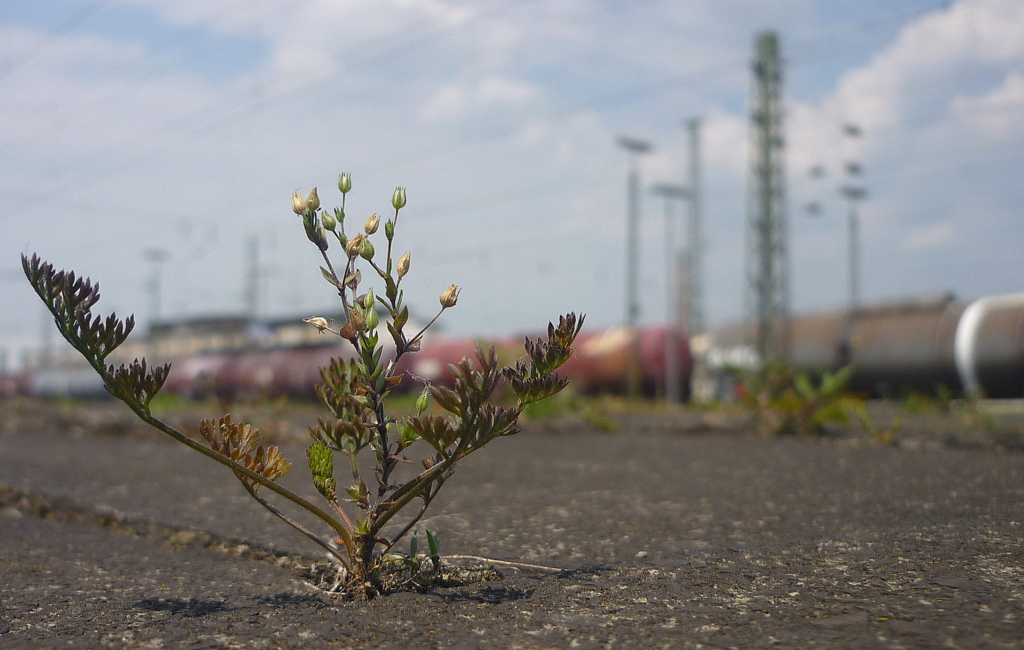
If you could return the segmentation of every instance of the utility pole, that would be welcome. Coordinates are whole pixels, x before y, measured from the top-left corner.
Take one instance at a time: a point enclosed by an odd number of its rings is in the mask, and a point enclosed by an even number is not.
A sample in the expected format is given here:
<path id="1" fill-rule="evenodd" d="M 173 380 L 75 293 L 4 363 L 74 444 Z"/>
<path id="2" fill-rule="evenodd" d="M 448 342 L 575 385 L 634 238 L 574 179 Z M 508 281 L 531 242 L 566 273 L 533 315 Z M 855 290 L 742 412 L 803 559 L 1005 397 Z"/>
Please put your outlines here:
<path id="1" fill-rule="evenodd" d="M 639 397 L 641 385 L 639 350 L 639 342 L 636 327 L 640 313 L 638 279 L 638 247 L 640 208 L 640 178 L 638 160 L 640 155 L 648 153 L 653 149 L 649 142 L 620 135 L 617 143 L 629 153 L 629 167 L 627 183 L 628 197 L 627 220 L 626 282 L 625 293 L 626 327 L 629 334 L 629 350 L 627 368 L 627 393 L 631 399 Z"/>
<path id="2" fill-rule="evenodd" d="M 688 286 L 689 282 L 685 285 L 676 281 L 680 274 L 687 274 L 686 267 L 680 268 L 675 246 L 672 204 L 674 200 L 691 198 L 691 192 L 685 187 L 667 184 L 660 184 L 652 187 L 650 191 L 663 197 L 664 202 L 666 264 L 666 285 L 667 293 L 666 316 L 665 365 L 665 399 L 667 403 L 674 404 L 681 402 L 682 394 L 680 376 L 679 342 L 680 324 L 679 320 L 680 286 Z M 688 301 L 688 297 L 684 295 L 684 301 Z"/>
<path id="3" fill-rule="evenodd" d="M 764 31 L 755 37 L 756 59 L 753 64 L 754 94 L 751 109 L 751 162 L 748 211 L 748 309 L 752 314 L 755 325 L 755 345 L 762 362 L 787 358 L 788 285 L 787 230 L 784 201 L 785 197 L 785 181 L 783 165 L 783 118 L 781 85 L 782 75 L 777 34 Z"/>
<path id="4" fill-rule="evenodd" d="M 685 123 L 690 136 L 688 179 L 689 207 L 689 217 L 687 225 L 687 246 L 686 269 L 687 285 L 683 327 L 690 336 L 703 332 L 705 328 L 703 305 L 702 278 L 703 258 L 702 211 L 700 187 L 701 182 L 700 163 L 700 128 L 701 122 L 699 118 L 692 118 Z"/>
<path id="5" fill-rule="evenodd" d="M 145 259 L 153 264 L 153 272 L 148 283 L 148 287 L 151 301 L 150 318 L 150 330 L 161 321 L 162 282 L 162 263 L 167 260 L 168 253 L 165 249 L 155 248 L 149 248 L 144 251 Z"/>
<path id="6" fill-rule="evenodd" d="M 863 167 L 859 162 L 847 161 L 844 165 L 848 180 L 839 190 L 847 200 L 848 204 L 849 270 L 849 307 L 851 314 L 857 314 L 861 304 L 860 269 L 860 244 L 858 202 L 866 198 L 867 194 L 865 187 L 858 181 L 863 172 Z M 862 133 L 860 127 L 854 124 L 847 124 L 843 130 L 844 135 L 850 138 L 859 138 Z"/>
<path id="7" fill-rule="evenodd" d="M 250 323 L 256 323 L 259 313 L 260 275 L 261 271 L 259 255 L 259 241 L 257 236 L 253 235 L 247 241 L 247 266 L 244 287 L 244 299 L 247 317 Z"/>
<path id="8" fill-rule="evenodd" d="M 165 249 L 157 248 L 149 248 L 144 251 L 145 259 L 153 264 L 153 272 L 148 283 L 151 301 L 150 322 L 149 327 L 151 348 L 150 353 L 154 358 L 158 358 L 160 349 L 156 328 L 161 320 L 162 284 L 162 265 L 169 255 Z"/>

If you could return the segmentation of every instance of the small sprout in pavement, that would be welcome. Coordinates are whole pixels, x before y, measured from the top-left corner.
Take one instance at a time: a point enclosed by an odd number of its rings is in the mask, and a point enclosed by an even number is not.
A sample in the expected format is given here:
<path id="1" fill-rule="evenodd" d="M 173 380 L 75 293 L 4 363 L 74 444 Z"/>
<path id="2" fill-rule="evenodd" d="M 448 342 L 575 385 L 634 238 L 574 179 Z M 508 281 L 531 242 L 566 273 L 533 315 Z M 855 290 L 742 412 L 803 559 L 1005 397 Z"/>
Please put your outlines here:
<path id="1" fill-rule="evenodd" d="M 833 373 L 823 372 L 817 385 L 809 375 L 783 362 L 776 361 L 768 363 L 758 371 L 744 373 L 741 380 L 745 402 L 756 413 L 760 430 L 763 435 L 792 435 L 803 436 L 824 434 L 831 424 L 845 424 L 852 414 L 864 421 L 867 417 L 863 398 L 850 392 L 847 387 L 853 371 L 853 366 L 847 366 Z"/>
<path id="2" fill-rule="evenodd" d="M 70 272 L 58 271 L 35 255 L 21 258 L 26 276 L 53 316 L 61 334 L 101 376 L 107 390 L 149 425 L 230 469 L 256 501 L 328 552 L 339 569 L 334 583 L 338 591 L 372 597 L 405 588 L 426 589 L 441 570 L 440 544 L 436 531 L 425 530 L 427 553 L 420 548 L 417 525 L 459 462 L 497 438 L 518 433 L 518 419 L 525 407 L 559 393 L 568 381 L 555 373 L 571 354 L 585 317 L 570 313 L 549 324 L 546 339 L 526 339 L 526 355 L 511 366 L 500 368 L 495 350 L 477 346 L 475 360 L 465 359 L 451 369 L 454 380 L 450 387 L 425 384 L 416 401 L 416 415 L 396 418 L 388 408 L 390 395 L 404 379 L 395 368 L 402 356 L 418 351 L 424 335 L 445 311 L 456 306 L 462 289 L 453 284 L 439 294 L 440 311 L 421 329 L 408 333 L 409 315 L 402 284 L 410 269 L 410 252 L 394 258 L 393 242 L 401 210 L 407 205 L 406 188 L 396 188 L 390 201 L 395 213 L 385 221 L 381 255 L 369 240 L 379 232 L 381 217 L 372 214 L 350 238 L 345 231 L 345 201 L 352 187 L 350 174 L 341 174 L 338 181 L 342 205 L 327 213 L 315 188 L 304 197 L 297 191 L 291 196 L 292 208 L 325 264 L 319 270 L 338 295 L 345 318 L 334 326 L 321 316 L 305 320 L 319 331 L 342 337 L 353 350 L 353 359 L 334 358 L 322 371 L 317 393 L 328 414 L 310 428 L 312 441 L 306 453 L 314 487 L 327 504 L 324 508 L 277 483 L 292 467 L 276 446 L 264 446 L 259 431 L 248 424 L 233 422 L 230 415 L 200 423 L 199 431 L 207 444 L 196 441 L 152 415 L 149 404 L 167 379 L 170 365 L 148 366 L 144 358 L 116 368 L 105 360 L 126 339 L 134 326 L 134 317 L 121 321 L 113 314 L 104 319 L 91 313 L 99 298 L 99 286 Z M 410 447 L 421 440 L 428 449 L 411 477 L 400 478 L 398 469 L 409 463 Z M 328 534 L 299 522 L 280 507 L 291 504 L 317 517 Z M 514 405 L 496 406 L 490 399 L 502 381 L 515 395 Z M 363 285 L 363 270 L 379 279 L 379 293 Z M 351 477 L 338 484 L 335 461 L 340 458 Z M 391 338 L 395 352 L 385 357 L 381 333 Z M 374 469 L 364 477 L 363 453 L 371 455 Z M 332 238 L 337 241 L 340 260 L 328 255 Z M 393 550 L 409 535 L 408 555 Z M 431 401 L 446 415 L 429 413 Z"/>

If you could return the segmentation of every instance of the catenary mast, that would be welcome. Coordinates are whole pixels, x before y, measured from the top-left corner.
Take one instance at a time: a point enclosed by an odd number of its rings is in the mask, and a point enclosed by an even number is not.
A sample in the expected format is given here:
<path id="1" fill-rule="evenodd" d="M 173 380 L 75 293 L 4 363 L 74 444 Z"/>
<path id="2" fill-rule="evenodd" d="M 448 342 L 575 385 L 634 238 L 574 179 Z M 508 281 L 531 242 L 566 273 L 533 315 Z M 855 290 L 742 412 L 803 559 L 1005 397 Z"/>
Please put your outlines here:
<path id="1" fill-rule="evenodd" d="M 753 96 L 750 114 L 751 123 L 750 174 L 748 192 L 747 309 L 754 323 L 754 344 L 762 360 L 785 359 L 787 355 L 787 338 L 786 325 L 789 309 L 789 291 L 787 253 L 787 228 L 785 210 L 785 181 L 783 159 L 784 147 L 782 93 L 782 68 L 779 53 L 778 36 L 772 32 L 761 32 L 755 38 L 755 60 L 753 64 Z"/>

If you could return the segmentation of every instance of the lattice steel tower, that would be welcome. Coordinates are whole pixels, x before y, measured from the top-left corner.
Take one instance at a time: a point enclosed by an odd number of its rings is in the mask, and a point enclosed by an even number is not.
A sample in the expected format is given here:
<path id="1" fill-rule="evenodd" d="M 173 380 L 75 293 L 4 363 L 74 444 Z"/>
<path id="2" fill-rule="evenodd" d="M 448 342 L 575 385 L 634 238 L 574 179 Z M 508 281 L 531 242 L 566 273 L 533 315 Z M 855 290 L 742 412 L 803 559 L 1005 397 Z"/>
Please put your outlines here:
<path id="1" fill-rule="evenodd" d="M 777 34 L 763 31 L 755 37 L 756 59 L 753 63 L 753 88 L 751 110 L 751 146 L 749 154 L 751 161 L 748 192 L 747 289 L 747 310 L 755 325 L 754 343 L 763 360 L 787 358 L 787 322 L 789 310 L 789 294 L 785 200 L 783 113 L 781 90 L 782 74 Z"/>

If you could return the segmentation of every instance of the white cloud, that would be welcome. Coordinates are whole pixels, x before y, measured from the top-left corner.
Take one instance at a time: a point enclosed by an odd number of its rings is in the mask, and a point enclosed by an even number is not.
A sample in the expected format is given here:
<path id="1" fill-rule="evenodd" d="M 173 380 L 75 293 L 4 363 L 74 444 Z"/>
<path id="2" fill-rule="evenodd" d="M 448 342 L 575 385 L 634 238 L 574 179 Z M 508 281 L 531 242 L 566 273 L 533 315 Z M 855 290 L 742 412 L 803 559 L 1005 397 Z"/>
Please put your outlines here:
<path id="1" fill-rule="evenodd" d="M 702 155 L 709 168 L 721 173 L 728 173 L 737 180 L 744 178 L 748 167 L 746 153 L 750 130 L 747 120 L 742 116 L 721 112 L 717 112 L 703 118 L 701 130 Z"/>
<path id="2" fill-rule="evenodd" d="M 947 9 L 929 14 L 906 26 L 893 44 L 875 55 L 867 65 L 847 71 L 838 81 L 835 92 L 814 104 L 802 103 L 789 107 L 791 138 L 800 147 L 810 147 L 833 153 L 841 141 L 840 126 L 849 123 L 860 125 L 866 135 L 860 146 L 852 147 L 844 155 L 884 155 L 886 147 L 895 146 L 906 151 L 907 142 L 929 129 L 955 130 L 958 122 L 977 121 L 980 114 L 1006 109 L 1024 98 L 1024 83 L 1018 69 L 1024 68 L 1024 4 L 1011 0 L 978 0 L 956 3 Z M 974 81 L 972 75 L 984 80 L 1001 69 L 1000 85 L 979 96 L 964 93 L 963 87 Z M 814 158 L 804 149 L 796 149 L 796 159 L 806 164 Z"/>
<path id="3" fill-rule="evenodd" d="M 989 140 L 998 140 L 1024 132 L 1024 122 L 1021 118 L 1024 113 L 1024 75 L 1017 72 L 1011 72 L 1000 87 L 988 94 L 978 97 L 955 97 L 949 110 L 952 116 Z"/>
<path id="4" fill-rule="evenodd" d="M 420 119 L 425 122 L 434 122 L 461 119 L 470 114 L 490 110 L 503 111 L 520 107 L 533 101 L 541 96 L 541 91 L 536 85 L 512 79 L 492 75 L 467 84 L 451 84 L 438 89 L 427 101 L 419 113 Z"/>
<path id="5" fill-rule="evenodd" d="M 815 102 L 793 102 L 787 107 L 792 228 L 812 230 L 831 227 L 841 242 L 846 208 L 837 191 L 843 183 L 864 183 L 869 198 L 861 208 L 865 287 L 869 299 L 908 294 L 912 291 L 937 292 L 967 286 L 996 285 L 1005 274 L 997 270 L 996 256 L 966 262 L 983 249 L 1001 250 L 1007 241 L 1024 241 L 1024 227 L 1010 219 L 1000 197 L 1014 184 L 1011 161 L 1019 161 L 1024 128 L 1019 116 L 1024 112 L 1024 4 L 1011 0 L 969 0 L 927 14 L 903 27 L 896 40 L 873 55 L 866 64 L 846 71 L 838 78 L 834 91 Z M 827 214 L 813 225 L 802 222 L 801 205 L 811 200 L 824 202 Z M 861 162 L 867 172 L 860 178 L 848 178 L 843 170 L 847 161 Z M 848 122 L 863 127 L 863 138 L 843 136 L 842 126 Z M 822 163 L 829 174 L 822 180 L 809 180 L 807 169 Z M 962 227 L 965 223 L 986 223 L 986 228 Z M 814 256 L 797 248 L 792 254 Z M 808 287 L 802 296 L 819 292 Z M 967 221 L 963 206 L 971 206 Z"/>
<path id="6" fill-rule="evenodd" d="M 100 155 L 108 155 L 133 149 L 144 142 L 146 134 L 173 120 L 197 113 L 220 92 L 201 80 L 177 71 L 158 77 L 135 75 L 133 66 L 145 60 L 146 50 L 138 43 L 119 44 L 87 35 L 65 37 L 49 47 L 27 67 L 19 69 L 3 80 L 4 96 L 0 104 L 0 141 L 9 152 L 18 151 L 21 164 L 18 173 L 33 170 L 42 163 L 51 175 L 69 164 Z M 16 38 L 9 31 L 0 33 L 0 43 L 38 44 L 38 37 L 22 33 Z"/>
<path id="7" fill-rule="evenodd" d="M 738 316 L 742 305 L 743 237 L 749 125 L 745 107 L 752 33 L 766 25 L 782 25 L 783 52 L 793 35 L 815 34 L 835 4 L 822 1 L 596 3 L 578 0 L 468 2 L 455 0 L 313 0 L 285 3 L 262 0 L 121 0 L 113 6 L 145 5 L 167 20 L 167 33 L 106 38 L 85 28 L 60 39 L 4 83 L 0 99 L 0 218 L 6 234 L 0 252 L 9 263 L 26 246 L 104 280 L 105 305 L 145 316 L 147 268 L 133 249 L 164 245 L 172 250 L 165 313 L 235 310 L 241 303 L 241 258 L 247 237 L 263 236 L 265 258 L 279 272 L 266 280 L 277 310 L 316 307 L 331 299 L 316 283 L 315 262 L 287 207 L 291 191 L 318 183 L 327 202 L 335 173 L 354 172 L 353 215 L 384 208 L 394 183 L 409 186 L 410 208 L 401 236 L 412 246 L 418 277 L 410 279 L 410 299 L 422 288 L 429 303 L 448 282 L 468 283 L 452 332 L 509 331 L 552 316 L 565 301 L 565 290 L 543 292 L 538 300 L 518 300 L 524 286 L 541 286 L 559 273 L 595 327 L 620 320 L 626 159 L 614 140 L 622 132 L 654 140 L 657 153 L 644 162 L 646 182 L 684 178 L 686 143 L 680 120 L 703 113 L 703 163 L 708 250 L 706 296 L 713 321 Z M 988 170 L 965 182 L 958 174 L 967 148 L 985 162 L 1000 139 L 1019 137 L 1007 106 L 1024 95 L 1024 17 L 1017 1 L 970 0 L 910 21 L 890 44 L 856 53 L 863 65 L 839 70 L 814 92 L 823 99 L 787 104 L 787 142 L 795 268 L 807 268 L 799 246 L 814 247 L 818 264 L 840 256 L 820 252 L 824 241 L 842 251 L 844 211 L 830 185 L 831 213 L 811 225 L 797 214 L 809 164 L 825 161 L 834 175 L 845 158 L 857 157 L 865 163 L 870 197 L 864 207 L 865 265 L 895 264 L 892 276 L 924 284 L 952 275 L 900 266 L 901 253 L 937 251 L 968 266 L 948 238 L 998 237 L 970 232 L 950 213 L 956 195 L 994 220 L 984 233 L 1000 233 L 1004 242 L 1022 235 L 1009 222 L 1019 182 Z M 212 82 L 174 59 L 185 50 L 160 51 L 160 38 L 173 39 L 185 26 L 212 40 L 242 37 L 265 47 L 262 57 L 228 80 Z M 648 199 L 644 219 L 645 277 L 652 277 L 644 318 L 661 316 L 661 203 Z M 796 283 L 798 306 L 819 305 L 841 274 L 816 272 Z M 0 57 L 48 35 L 0 24 Z M 17 205 L 43 187 L 50 221 L 27 217 Z M 856 120 L 867 133 L 860 143 L 842 139 L 838 126 Z M 131 273 L 111 253 L 131 241 Z M 4 304 L 24 304 L 14 288 L 0 284 Z M 897 13 L 889 1 L 863 2 L 884 16 Z M 35 327 L 37 318 L 22 317 L 23 327 Z M 989 208 L 974 199 L 991 193 Z M 805 72 L 794 65 L 786 81 Z M 815 52 L 830 55 L 830 41 Z"/>
<path id="8" fill-rule="evenodd" d="M 945 222 L 930 226 L 914 229 L 906 235 L 903 245 L 906 250 L 913 253 L 934 252 L 950 248 L 956 240 L 957 230 L 951 223 Z"/>

